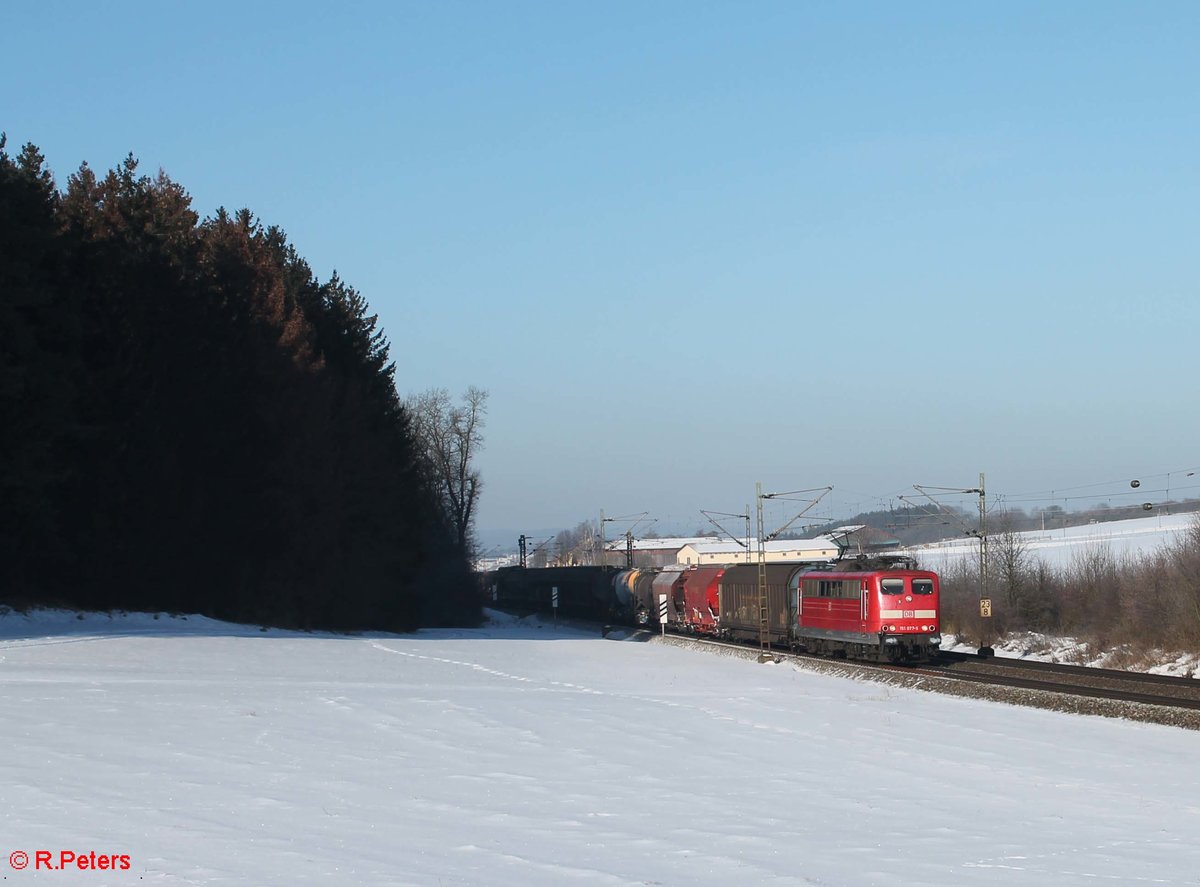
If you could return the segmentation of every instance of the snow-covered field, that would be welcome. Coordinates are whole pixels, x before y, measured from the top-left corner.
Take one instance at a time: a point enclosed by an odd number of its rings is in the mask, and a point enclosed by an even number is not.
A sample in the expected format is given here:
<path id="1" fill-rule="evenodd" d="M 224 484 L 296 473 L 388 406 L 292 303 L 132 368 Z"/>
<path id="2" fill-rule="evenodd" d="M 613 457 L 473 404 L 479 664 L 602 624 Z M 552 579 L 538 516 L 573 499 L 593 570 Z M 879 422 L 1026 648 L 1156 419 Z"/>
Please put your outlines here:
<path id="1" fill-rule="evenodd" d="M 1052 568 L 1070 567 L 1075 559 L 1092 551 L 1103 550 L 1117 559 L 1151 553 L 1174 539 L 1199 518 L 1195 512 L 1092 524 L 1062 529 L 1030 531 L 1016 534 L 1029 557 L 1036 558 Z M 978 541 L 970 536 L 915 547 L 911 549 L 923 568 L 942 571 L 964 560 L 976 561 L 979 549 Z"/>
<path id="2" fill-rule="evenodd" d="M 0 871 L 8 884 L 417 885 L 1135 885 L 1200 883 L 1200 813 L 1195 774 L 1200 735 L 1179 729 L 1029 710 L 820 675 L 789 665 L 762 665 L 657 643 L 609 640 L 565 628 L 507 621 L 478 630 L 354 637 L 266 632 L 199 619 L 9 614 L 0 620 L 0 784 L 3 788 Z M 129 871 L 33 871 L 37 851 L 128 855 Z M 9 860 L 17 850 L 29 854 L 30 868 L 14 871 Z"/>

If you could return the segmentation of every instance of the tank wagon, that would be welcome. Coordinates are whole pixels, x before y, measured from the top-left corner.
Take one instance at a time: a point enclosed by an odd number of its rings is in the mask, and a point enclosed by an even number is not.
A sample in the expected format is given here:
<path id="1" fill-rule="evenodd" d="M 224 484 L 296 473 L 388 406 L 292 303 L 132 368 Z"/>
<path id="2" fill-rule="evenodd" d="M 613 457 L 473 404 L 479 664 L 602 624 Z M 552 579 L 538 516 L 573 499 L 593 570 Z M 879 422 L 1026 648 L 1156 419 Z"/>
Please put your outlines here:
<path id="1" fill-rule="evenodd" d="M 653 592 L 653 584 L 659 572 L 655 569 L 626 569 L 617 573 L 613 580 L 617 595 L 631 615 L 632 624 L 643 626 L 653 622 L 657 624 L 657 606 Z"/>

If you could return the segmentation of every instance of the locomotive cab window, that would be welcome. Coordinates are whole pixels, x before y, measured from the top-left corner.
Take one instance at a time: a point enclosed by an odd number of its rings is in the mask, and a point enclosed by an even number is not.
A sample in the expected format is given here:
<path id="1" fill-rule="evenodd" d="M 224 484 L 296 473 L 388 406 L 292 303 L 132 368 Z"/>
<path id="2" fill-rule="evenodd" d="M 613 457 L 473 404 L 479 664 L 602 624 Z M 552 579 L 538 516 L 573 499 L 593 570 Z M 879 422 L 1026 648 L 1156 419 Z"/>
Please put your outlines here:
<path id="1" fill-rule="evenodd" d="M 881 579 L 881 589 L 883 594 L 892 595 L 900 595 L 905 593 L 905 580 L 897 578 Z"/>
<path id="2" fill-rule="evenodd" d="M 928 595 L 933 593 L 933 582 L 929 579 L 912 579 L 912 592 L 915 594 L 924 594 Z"/>

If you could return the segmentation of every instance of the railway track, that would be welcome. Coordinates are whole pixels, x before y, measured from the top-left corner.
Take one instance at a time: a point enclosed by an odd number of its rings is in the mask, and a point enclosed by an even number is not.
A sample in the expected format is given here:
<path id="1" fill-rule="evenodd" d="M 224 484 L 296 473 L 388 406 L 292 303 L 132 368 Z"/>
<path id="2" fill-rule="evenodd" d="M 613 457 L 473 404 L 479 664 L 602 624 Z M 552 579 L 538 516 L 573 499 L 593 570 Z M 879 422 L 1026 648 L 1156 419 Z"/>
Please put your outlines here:
<path id="1" fill-rule="evenodd" d="M 983 659 L 966 654 L 942 653 L 934 665 L 913 668 L 913 672 L 956 680 L 1084 697 L 1200 711 L 1200 681 L 1194 679 L 995 657 Z"/>
<path id="2" fill-rule="evenodd" d="M 894 665 L 822 657 L 774 650 L 771 655 L 776 662 L 791 661 L 807 669 L 902 685 L 923 690 L 1039 708 L 1164 724 L 1200 730 L 1200 680 L 1000 658 L 980 658 L 965 654 L 942 654 L 934 663 L 916 666 Z M 749 658 L 758 654 L 758 649 L 744 644 L 667 633 L 665 641 Z"/>
<path id="3" fill-rule="evenodd" d="M 832 658 L 773 649 L 770 654 L 776 662 L 791 661 L 808 670 L 870 680 L 934 692 L 1074 713 L 1142 721 L 1200 730 L 1200 680 L 1196 679 L 996 657 L 983 658 L 965 653 L 940 653 L 933 663 L 914 666 Z M 759 646 L 697 635 L 628 628 L 573 619 L 579 629 L 594 625 L 604 634 L 620 632 L 624 639 L 664 642 L 742 658 L 758 658 Z"/>

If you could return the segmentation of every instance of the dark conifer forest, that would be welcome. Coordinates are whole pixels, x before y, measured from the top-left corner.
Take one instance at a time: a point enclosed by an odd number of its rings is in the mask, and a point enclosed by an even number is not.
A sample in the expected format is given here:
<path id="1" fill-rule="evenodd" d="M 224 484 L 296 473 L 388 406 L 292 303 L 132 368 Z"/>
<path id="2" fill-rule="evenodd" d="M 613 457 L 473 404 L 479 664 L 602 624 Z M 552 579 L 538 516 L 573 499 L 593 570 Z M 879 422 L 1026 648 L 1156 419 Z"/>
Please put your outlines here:
<path id="1" fill-rule="evenodd" d="M 428 477 L 395 383 L 388 342 L 362 295 L 337 277 L 320 283 L 280 229 L 263 225 L 247 210 L 200 219 L 185 189 L 164 175 L 141 175 L 132 156 L 101 177 L 84 164 L 60 190 L 38 150 L 30 144 L 14 157 L 0 144 L 0 602 L 19 607 L 43 605 L 199 613 L 223 619 L 308 629 L 410 629 L 423 625 L 472 624 L 480 616 L 466 554 Z"/>

